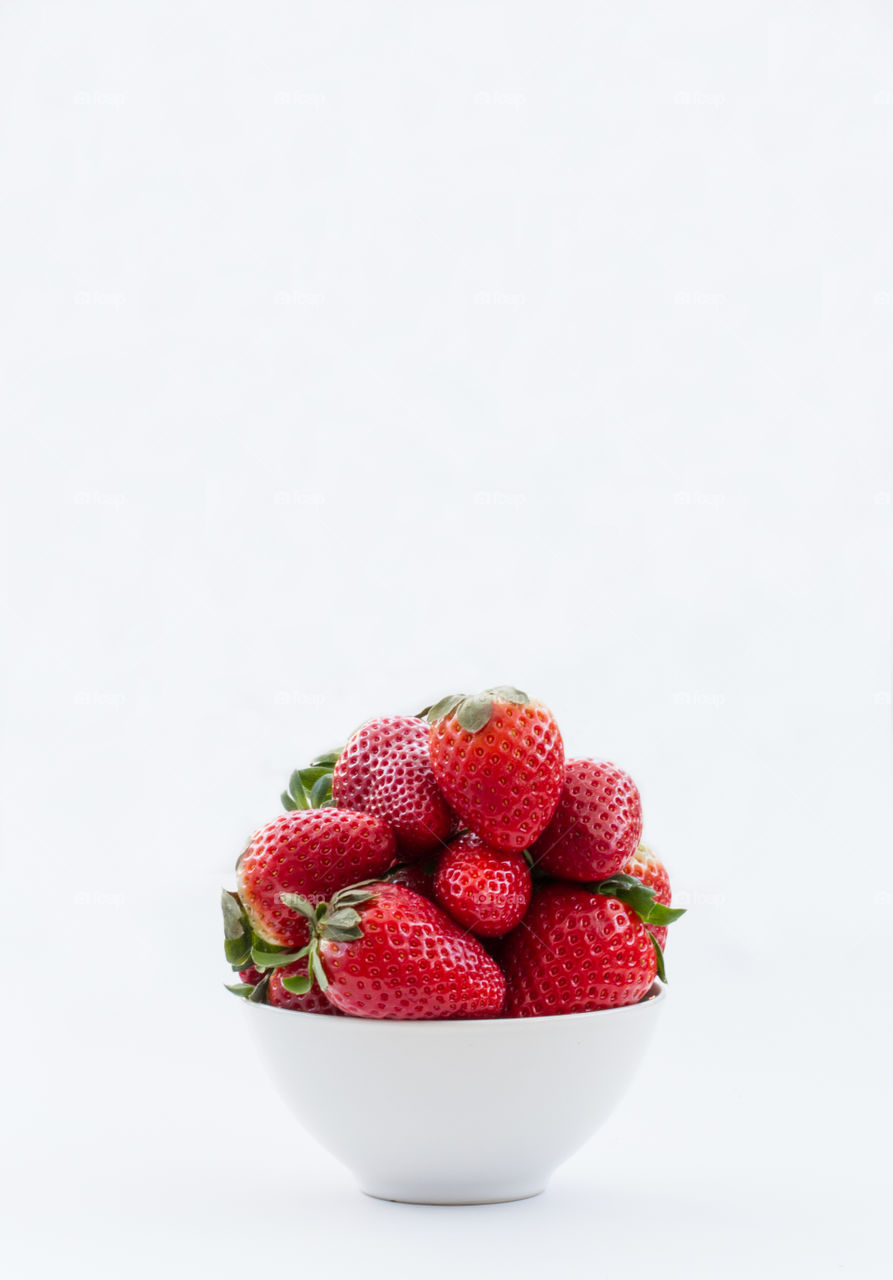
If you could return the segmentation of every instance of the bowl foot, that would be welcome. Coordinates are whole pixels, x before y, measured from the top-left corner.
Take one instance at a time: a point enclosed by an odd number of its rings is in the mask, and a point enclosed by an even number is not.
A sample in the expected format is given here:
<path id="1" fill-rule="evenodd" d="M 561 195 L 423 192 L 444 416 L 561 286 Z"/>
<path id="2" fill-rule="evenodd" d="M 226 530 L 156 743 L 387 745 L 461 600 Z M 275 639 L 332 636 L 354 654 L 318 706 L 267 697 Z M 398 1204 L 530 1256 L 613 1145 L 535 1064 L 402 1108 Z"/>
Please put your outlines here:
<path id="1" fill-rule="evenodd" d="M 508 1189 L 504 1192 L 490 1192 L 479 1195 L 470 1192 L 452 1194 L 415 1192 L 398 1193 L 392 1189 L 382 1189 L 376 1190 L 360 1187 L 364 1194 L 370 1197 L 396 1203 L 443 1206 L 481 1205 L 507 1203 L 536 1197 L 544 1192 L 545 1187 L 521 1190 Z"/>

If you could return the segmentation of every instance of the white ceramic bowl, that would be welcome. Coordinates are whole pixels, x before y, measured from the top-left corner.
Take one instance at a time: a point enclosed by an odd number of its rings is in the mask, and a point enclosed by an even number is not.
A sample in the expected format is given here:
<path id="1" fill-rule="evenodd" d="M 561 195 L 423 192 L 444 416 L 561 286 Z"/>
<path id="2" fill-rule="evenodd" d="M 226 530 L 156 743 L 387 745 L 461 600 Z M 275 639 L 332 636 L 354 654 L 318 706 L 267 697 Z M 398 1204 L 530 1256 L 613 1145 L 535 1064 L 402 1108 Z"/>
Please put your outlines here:
<path id="1" fill-rule="evenodd" d="M 421 1203 L 452 1204 L 497 1202 L 525 1198 L 542 1192 L 552 1172 L 589 1138 L 612 1111 L 627 1088 L 643 1056 L 665 996 L 658 984 L 639 1005 L 588 1013 L 525 1019 L 409 1022 L 321 1016 L 243 1002 L 263 1060 L 291 1110 L 321 1145 L 351 1170 L 365 1193 L 384 1199 Z"/>

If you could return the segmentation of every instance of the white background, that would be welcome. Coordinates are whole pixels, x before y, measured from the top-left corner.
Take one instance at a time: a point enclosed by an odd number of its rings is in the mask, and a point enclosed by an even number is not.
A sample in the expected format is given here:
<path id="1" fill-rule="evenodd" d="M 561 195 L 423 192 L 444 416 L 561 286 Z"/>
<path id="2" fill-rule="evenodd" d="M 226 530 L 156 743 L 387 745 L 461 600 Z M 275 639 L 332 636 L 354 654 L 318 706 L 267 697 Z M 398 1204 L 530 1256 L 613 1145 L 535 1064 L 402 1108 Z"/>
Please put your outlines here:
<path id="1" fill-rule="evenodd" d="M 371 1277 L 483 1270 L 531 1277 L 571 1270 L 628 1277 L 880 1276 L 888 1259 L 890 852 L 890 633 L 893 21 L 884 3 L 477 3 L 19 3 L 2 7 L 4 555 L 3 926 L 4 931 L 2 1250 L 9 1277 L 292 1276 L 347 1265 Z M 303 1134 L 270 1091 L 224 981 L 217 894 L 247 833 L 274 814 L 287 773 L 374 713 L 415 710 L 445 692 L 518 682 L 553 706 L 571 754 L 605 754 L 629 768 L 643 791 L 647 830 L 691 910 L 669 941 L 670 997 L 653 1051 L 622 1109 L 536 1201 L 475 1209 L 427 1209 L 372 1202 Z"/>

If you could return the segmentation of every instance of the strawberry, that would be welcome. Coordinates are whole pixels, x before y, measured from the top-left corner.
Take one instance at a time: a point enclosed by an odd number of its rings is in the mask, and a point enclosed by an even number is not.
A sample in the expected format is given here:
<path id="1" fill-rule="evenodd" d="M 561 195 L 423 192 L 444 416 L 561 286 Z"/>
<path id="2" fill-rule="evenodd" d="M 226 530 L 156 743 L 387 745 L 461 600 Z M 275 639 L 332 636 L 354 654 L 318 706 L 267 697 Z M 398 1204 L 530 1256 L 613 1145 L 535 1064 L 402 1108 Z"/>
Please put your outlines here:
<path id="1" fill-rule="evenodd" d="M 335 1015 L 340 1013 L 316 985 L 303 994 L 296 994 L 288 990 L 283 984 L 285 979 L 300 973 L 306 973 L 307 965 L 306 960 L 302 959 L 289 965 L 276 968 L 271 973 L 266 993 L 266 1003 L 272 1006 L 305 1013 Z"/>
<path id="2" fill-rule="evenodd" d="M 622 869 L 624 873 L 636 878 L 654 891 L 656 902 L 669 907 L 672 899 L 670 880 L 665 867 L 648 846 L 640 844 L 637 849 L 627 860 Z M 665 949 L 668 930 L 666 925 L 654 925 L 651 930 L 661 949 Z"/>
<path id="3" fill-rule="evenodd" d="M 429 759 L 429 726 L 417 717 L 389 716 L 371 720 L 359 728 L 347 742 L 335 765 L 332 780 L 332 796 L 337 806 L 375 815 L 393 828 L 401 860 L 408 861 L 422 857 L 443 845 L 452 828 L 453 816 L 435 780 Z"/>
<path id="4" fill-rule="evenodd" d="M 281 815 L 257 831 L 237 863 L 238 896 L 255 937 L 264 943 L 293 948 L 305 946 L 310 936 L 304 919 L 282 906 L 281 893 L 298 893 L 314 903 L 325 900 L 344 886 L 382 874 L 394 859 L 395 841 L 391 829 L 377 817 L 331 808 L 317 809 L 298 809 Z"/>
<path id="5" fill-rule="evenodd" d="M 426 711 L 432 727 L 429 749 L 432 770 L 443 794 L 464 823 L 491 848 L 506 851 L 527 849 L 547 826 L 558 802 L 564 779 L 564 752 L 562 739 L 553 715 L 543 704 L 530 700 L 527 695 L 511 687 L 498 687 L 472 697 L 457 695 L 445 698 Z"/>
<path id="6" fill-rule="evenodd" d="M 459 838 L 445 849 L 438 860 L 434 878 L 434 896 L 439 905 L 458 923 L 479 936 L 494 937 L 504 935 L 520 923 L 528 908 L 532 889 L 530 871 L 523 855 L 515 851 L 504 853 L 484 845 L 477 836 L 468 835 Z"/>
<path id="7" fill-rule="evenodd" d="M 263 971 L 259 969 L 256 966 L 252 965 L 247 968 L 239 971 L 239 977 L 242 983 L 254 987 L 261 981 L 264 975 Z"/>
<path id="8" fill-rule="evenodd" d="M 601 760 L 580 759 L 567 762 L 565 783 L 552 819 L 531 850 L 534 865 L 555 877 L 577 881 L 601 880 L 617 873 L 637 848 L 642 832 L 642 813 L 639 792 L 629 775 L 611 763 Z"/>
<path id="9" fill-rule="evenodd" d="M 506 1017 L 523 1017 L 582 1012 L 636 1003 L 650 988 L 656 975 L 666 982 L 662 951 L 653 938 L 654 926 L 667 926 L 685 913 L 657 903 L 654 891 L 630 875 L 620 873 L 592 886 L 555 882 L 546 883 L 535 890 L 528 913 L 520 926 L 504 939 L 499 957 L 507 979 Z"/>
<path id="10" fill-rule="evenodd" d="M 636 1003 L 651 988 L 657 972 L 657 955 L 645 927 L 632 910 L 617 900 L 575 885 L 551 883 L 536 889 L 526 920 L 504 942 L 501 957 L 506 979 L 506 1017 L 525 1017 L 575 1013 Z"/>
<path id="11" fill-rule="evenodd" d="M 402 885 L 381 881 L 355 886 L 336 894 L 323 910 L 296 894 L 283 893 L 283 903 L 303 918 L 312 931 L 306 975 L 282 979 L 284 988 L 303 995 L 316 980 L 334 1006 L 349 1014 L 369 1018 L 407 1020 L 496 1017 L 502 1008 L 506 986 L 501 971 L 477 940 L 462 931 L 438 906 Z"/>
<path id="12" fill-rule="evenodd" d="M 400 884 L 429 899 L 434 900 L 434 865 L 427 862 L 416 861 L 412 863 L 395 867 L 388 871 L 385 877 L 389 883 Z"/>

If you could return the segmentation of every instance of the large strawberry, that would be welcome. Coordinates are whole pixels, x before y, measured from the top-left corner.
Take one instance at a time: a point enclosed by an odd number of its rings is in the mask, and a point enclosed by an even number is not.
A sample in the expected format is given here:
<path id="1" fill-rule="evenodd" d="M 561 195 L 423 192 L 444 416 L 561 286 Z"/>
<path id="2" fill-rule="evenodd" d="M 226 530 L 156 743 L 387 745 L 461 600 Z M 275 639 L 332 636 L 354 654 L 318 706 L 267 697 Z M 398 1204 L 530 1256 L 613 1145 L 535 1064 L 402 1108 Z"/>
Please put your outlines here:
<path id="1" fill-rule="evenodd" d="M 525 920 L 504 941 L 499 955 L 506 978 L 507 990 L 505 1012 L 507 1017 L 525 1017 L 584 1012 L 633 1004 L 646 994 L 657 975 L 665 979 L 662 955 L 650 932 L 656 923 L 669 924 L 683 913 L 656 904 L 653 891 L 629 876 L 620 874 L 591 888 L 553 881 L 536 889 Z"/>
<path id="2" fill-rule="evenodd" d="M 456 695 L 442 699 L 425 713 L 432 726 L 429 751 L 434 776 L 450 804 L 467 826 L 493 849 L 520 851 L 530 846 L 546 827 L 558 802 L 564 780 L 564 752 L 562 739 L 553 715 L 542 703 L 531 701 L 525 693 L 511 687 L 498 687 L 472 697 Z"/>
<path id="3" fill-rule="evenodd" d="M 297 893 L 314 903 L 322 901 L 349 884 L 381 875 L 394 859 L 396 846 L 392 830 L 380 819 L 368 814 L 326 808 L 322 809 L 299 809 L 283 814 L 257 831 L 237 863 L 238 895 L 256 939 L 281 947 L 301 948 L 310 938 L 304 919 L 283 906 L 281 893 Z"/>
<path id="4" fill-rule="evenodd" d="M 429 726 L 417 717 L 389 716 L 370 720 L 352 735 L 337 759 L 332 778 L 332 797 L 337 806 L 376 815 L 393 828 L 400 858 L 406 861 L 421 857 L 443 845 L 452 828 L 453 816 L 436 782 L 429 759 Z"/>
<path id="5" fill-rule="evenodd" d="M 302 995 L 316 980 L 334 1006 L 346 1013 L 367 1018 L 406 1020 L 497 1017 L 502 1008 L 506 986 L 501 970 L 477 940 L 463 931 L 433 903 L 400 884 L 374 882 L 343 890 L 322 910 L 298 895 L 284 893 L 282 901 L 307 923 L 312 931 L 306 976 L 282 979 L 284 988 Z"/>
<path id="6" fill-rule="evenodd" d="M 669 875 L 664 865 L 647 845 L 640 844 L 637 849 L 627 860 L 622 869 L 624 873 L 637 879 L 654 891 L 655 901 L 669 908 L 672 900 L 672 895 Z M 665 949 L 668 930 L 667 925 L 654 925 L 651 930 L 661 949 Z"/>
<path id="7" fill-rule="evenodd" d="M 578 759 L 568 761 L 564 786 L 552 819 L 531 850 L 534 864 L 538 869 L 559 878 L 584 882 L 604 879 L 617 873 L 637 848 L 642 832 L 642 813 L 639 792 L 630 776 L 615 765 L 603 760 Z"/>
<path id="8" fill-rule="evenodd" d="M 470 834 L 459 838 L 446 848 L 438 859 L 434 879 L 434 896 L 439 905 L 459 924 L 481 937 L 497 937 L 505 934 L 518 925 L 526 913 L 531 897 L 531 876 L 525 857 L 517 852 L 501 852 L 484 845 L 478 837 Z"/>

